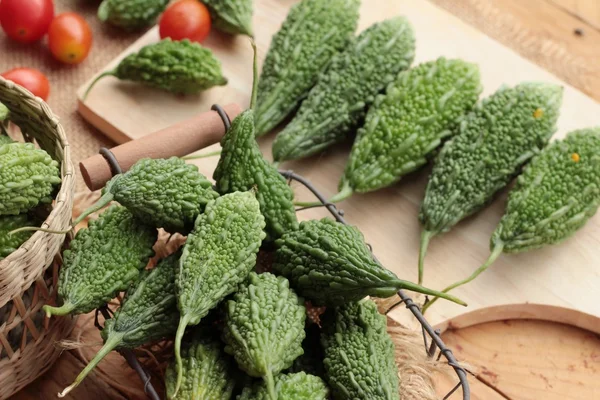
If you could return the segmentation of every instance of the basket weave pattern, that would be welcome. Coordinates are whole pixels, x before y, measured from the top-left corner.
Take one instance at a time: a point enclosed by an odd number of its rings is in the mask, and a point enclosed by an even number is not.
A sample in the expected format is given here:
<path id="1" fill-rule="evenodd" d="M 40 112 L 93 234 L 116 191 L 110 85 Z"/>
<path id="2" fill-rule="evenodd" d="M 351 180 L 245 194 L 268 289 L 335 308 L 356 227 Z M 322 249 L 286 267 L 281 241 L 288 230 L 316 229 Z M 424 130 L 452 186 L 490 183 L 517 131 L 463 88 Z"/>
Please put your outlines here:
<path id="1" fill-rule="evenodd" d="M 73 322 L 71 318 L 45 318 L 40 308 L 48 302 L 54 302 L 56 297 L 56 284 L 61 260 L 59 254 L 65 240 L 65 235 L 37 232 L 16 251 L 0 262 L 0 383 L 0 399 L 6 398 L 32 381 L 49 368 L 62 351 L 54 343 L 66 337 L 72 328 Z M 70 156 L 66 135 L 57 118 L 43 101 L 24 89 L 0 77 L 0 101 L 9 108 L 12 122 L 20 128 L 25 140 L 35 142 L 61 164 L 62 181 L 51 210 L 42 227 L 54 230 L 65 230 L 70 226 L 75 182 L 73 165 Z"/>

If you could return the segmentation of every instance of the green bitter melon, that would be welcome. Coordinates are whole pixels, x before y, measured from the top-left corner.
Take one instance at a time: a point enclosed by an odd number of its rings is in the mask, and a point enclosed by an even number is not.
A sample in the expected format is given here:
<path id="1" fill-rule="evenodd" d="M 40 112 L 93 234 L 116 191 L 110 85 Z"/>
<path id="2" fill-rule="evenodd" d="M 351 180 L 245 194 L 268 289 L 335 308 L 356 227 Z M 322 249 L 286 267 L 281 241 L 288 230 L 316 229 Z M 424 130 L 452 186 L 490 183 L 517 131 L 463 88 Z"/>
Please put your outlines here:
<path id="1" fill-rule="evenodd" d="M 477 212 L 490 202 L 495 193 L 507 185 L 529 160 L 546 146 L 555 130 L 562 98 L 562 87 L 553 84 L 541 83 L 524 83 L 511 88 L 502 88 L 480 104 L 465 118 L 460 122 L 456 136 L 443 147 L 435 162 L 421 207 L 419 218 L 422 225 L 421 246 L 419 261 L 419 283 L 423 277 L 423 265 L 426 249 L 431 238 L 450 229 L 461 220 Z"/>
<path id="2" fill-rule="evenodd" d="M 8 256 L 15 251 L 26 241 L 32 236 L 33 232 L 31 231 L 22 231 L 11 235 L 10 232 L 23 227 L 34 227 L 38 225 L 37 222 L 26 214 L 20 214 L 18 215 L 0 216 L 0 260 Z"/>
<path id="3" fill-rule="evenodd" d="M 57 307 L 46 305 L 42 307 L 48 316 L 87 313 L 107 303 L 119 292 L 125 290 L 138 279 L 140 273 L 154 254 L 152 248 L 157 239 L 157 230 L 139 221 L 124 207 L 113 205 L 101 214 L 97 219 L 90 222 L 88 227 L 80 230 L 70 244 L 70 248 L 63 253 L 63 266 L 60 271 L 58 293 L 63 302 L 63 306 Z"/>
<path id="4" fill-rule="evenodd" d="M 256 134 L 260 136 L 269 132 L 294 111 L 316 83 L 320 74 L 326 70 L 333 56 L 344 49 L 349 43 L 357 26 L 360 0 L 304 0 L 292 7 L 279 31 L 274 36 L 264 62 L 258 88 L 258 95 L 256 111 Z"/>
<path id="5" fill-rule="evenodd" d="M 218 197 L 218 193 L 213 190 L 211 182 L 199 172 L 195 165 L 186 164 L 184 160 L 176 157 L 172 157 L 168 159 L 142 159 L 135 163 L 127 172 L 114 176 L 103 189 L 101 198 L 92 206 L 81 214 L 73 224 L 74 226 L 92 213 L 101 209 L 114 200 L 124 206 L 137 217 L 149 224 L 172 233 L 188 233 L 193 226 L 195 220 L 202 211 L 208 202 Z"/>
<path id="6" fill-rule="evenodd" d="M 235 383 L 231 361 L 223 351 L 222 344 L 218 339 L 212 338 L 210 333 L 204 327 L 194 332 L 192 339 L 184 344 L 182 351 L 183 381 L 176 398 L 183 400 L 212 400 L 231 399 Z M 175 362 L 170 362 L 165 375 L 165 381 L 168 399 L 174 399 L 177 376 L 177 366 Z"/>
<path id="7" fill-rule="evenodd" d="M 351 195 L 354 191 L 363 193 L 389 186 L 398 181 L 405 175 L 425 165 L 430 155 L 439 147 L 443 140 L 451 136 L 458 118 L 468 111 L 476 104 L 481 88 L 479 70 L 476 65 L 457 59 L 448 60 L 442 57 L 434 61 L 424 63 L 407 71 L 401 72 L 396 80 L 389 85 L 385 95 L 378 96 L 374 104 L 368 111 L 364 127 L 359 130 L 347 164 L 344 176 L 340 183 L 340 193 L 332 198 L 332 202 L 339 201 Z"/>
<path id="8" fill-rule="evenodd" d="M 246 191 L 256 187 L 256 196 L 259 202 L 261 212 L 265 218 L 266 225 L 267 241 L 272 241 L 280 237 L 284 232 L 297 229 L 298 225 L 296 214 L 293 202 L 294 195 L 292 189 L 274 166 L 265 160 L 255 138 L 255 123 L 254 102 L 256 95 L 256 51 L 255 51 L 254 74 L 255 75 L 251 108 L 236 117 L 231 126 L 221 141 L 222 151 L 221 156 L 213 176 L 216 182 L 216 189 L 222 194 L 238 191 Z"/>
<path id="9" fill-rule="evenodd" d="M 412 27 L 405 17 L 398 17 L 375 24 L 360 34 L 345 51 L 334 56 L 329 67 L 303 102 L 295 118 L 276 138 L 273 144 L 273 156 L 276 162 L 306 157 L 316 153 L 344 139 L 359 123 L 364 117 L 368 108 L 373 102 L 377 94 L 393 80 L 399 72 L 409 67 L 414 57 L 415 47 L 415 37 Z"/>
<path id="10" fill-rule="evenodd" d="M 25 212 L 42 203 L 50 203 L 55 186 L 61 182 L 58 162 L 52 159 L 46 151 L 37 148 L 31 143 L 14 142 L 0 145 L 0 215 L 15 215 Z"/>
<path id="11" fill-rule="evenodd" d="M 113 318 L 106 320 L 101 336 L 105 344 L 77 377 L 74 382 L 60 393 L 58 397 L 63 397 L 79 385 L 104 357 L 114 349 L 127 348 L 134 348 L 149 342 L 169 336 L 174 333 L 178 318 L 175 290 L 175 275 L 180 251 L 160 261 L 153 270 L 146 270 L 141 273 L 139 278 L 127 291 L 122 304 L 115 314 Z"/>
<path id="12" fill-rule="evenodd" d="M 350 303 L 335 309 L 327 310 L 322 319 L 323 330 L 321 340 L 325 355 L 324 363 L 326 371 L 326 377 L 335 400 L 400 400 L 399 389 L 398 370 L 395 363 L 394 348 L 391 338 L 387 332 L 387 324 L 386 317 L 380 314 L 375 303 L 366 299 L 356 303 Z"/>
<path id="13" fill-rule="evenodd" d="M 172 41 L 166 38 L 157 43 L 151 44 L 144 47 L 137 52 L 129 55 L 120 62 L 115 69 L 107 71 L 99 75 L 89 86 L 84 95 L 84 99 L 97 82 L 107 76 L 113 76 L 121 80 L 127 80 L 140 83 L 176 94 L 195 94 L 214 86 L 227 84 L 227 79 L 222 75 L 221 64 L 211 51 L 197 43 L 193 43 L 186 39 L 179 41 Z"/>
<path id="14" fill-rule="evenodd" d="M 220 31 L 231 34 L 241 34 L 251 36 L 253 35 L 252 25 L 253 7 L 253 0 L 203 0 L 208 7 L 211 15 L 213 26 Z"/>
<path id="15" fill-rule="evenodd" d="M 267 385 L 263 382 L 257 383 L 250 387 L 245 388 L 240 396 L 236 400 L 327 400 L 329 397 L 329 389 L 322 379 L 316 376 L 310 375 L 300 371 L 299 373 L 281 374 L 274 377 L 275 389 L 276 398 L 272 398 L 268 391 Z"/>
<path id="16" fill-rule="evenodd" d="M 304 326 L 306 317 L 306 312 L 303 301 L 290 289 L 288 280 L 269 273 L 258 274 L 251 272 L 247 281 L 226 305 L 223 338 L 226 344 L 225 351 L 234 356 L 240 368 L 250 376 L 263 377 L 270 400 L 277 400 L 274 376 L 283 370 L 290 367 L 295 359 L 303 353 L 302 342 L 305 336 Z"/>
<path id="17" fill-rule="evenodd" d="M 253 192 L 235 192 L 218 198 L 207 205 L 204 213 L 198 216 L 194 229 L 187 239 L 180 262 L 177 279 L 178 306 L 181 314 L 175 342 L 175 354 L 178 366 L 178 378 L 174 392 L 176 396 L 182 381 L 182 361 L 180 355 L 181 340 L 188 325 L 197 325 L 204 316 L 224 298 L 235 291 L 240 283 L 244 281 L 256 263 L 257 254 L 265 234 L 263 230 L 265 226 L 264 219 L 260 212 L 259 204 Z"/>
<path id="18" fill-rule="evenodd" d="M 310 300 L 316 305 L 335 306 L 362 299 L 368 295 L 385 298 L 395 295 L 400 288 L 440 297 L 441 293 L 398 278 L 394 273 L 386 269 L 375 260 L 360 231 L 355 227 L 338 223 L 330 219 L 325 219 L 305 221 L 300 224 L 299 230 L 285 234 L 275 242 L 277 247 L 273 269 L 277 273 L 287 277 L 299 294 Z M 443 294 L 445 298 L 459 304 L 466 304 L 457 298 Z"/>
<path id="19" fill-rule="evenodd" d="M 150 26 L 154 23 L 159 15 L 163 12 L 170 0 L 103 0 L 98 9 L 98 18 L 103 22 L 107 22 L 112 25 L 127 30 L 135 30 Z"/>
<path id="20" fill-rule="evenodd" d="M 491 253 L 486 262 L 467 278 L 447 287 L 445 292 L 470 282 L 490 267 L 502 253 L 516 253 L 538 248 L 560 242 L 568 238 L 585 225 L 588 220 L 596 213 L 600 204 L 600 127 L 572 131 L 562 140 L 557 140 L 536 155 L 518 178 L 515 186 L 509 195 L 505 213 L 490 240 Z"/>

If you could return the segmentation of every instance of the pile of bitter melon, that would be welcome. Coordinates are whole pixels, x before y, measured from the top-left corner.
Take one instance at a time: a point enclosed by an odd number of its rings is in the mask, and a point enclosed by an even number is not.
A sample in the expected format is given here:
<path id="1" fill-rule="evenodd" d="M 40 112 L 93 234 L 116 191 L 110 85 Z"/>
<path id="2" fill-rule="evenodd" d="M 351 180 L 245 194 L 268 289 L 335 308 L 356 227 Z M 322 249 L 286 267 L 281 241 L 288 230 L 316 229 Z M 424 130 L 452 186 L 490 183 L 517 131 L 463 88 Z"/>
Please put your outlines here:
<path id="1" fill-rule="evenodd" d="M 0 103 L 0 260 L 8 256 L 18 248 L 32 235 L 31 231 L 11 234 L 11 232 L 20 228 L 39 225 L 39 217 L 44 213 L 39 207 L 51 202 L 58 185 L 61 181 L 58 161 L 52 159 L 50 155 L 44 150 L 35 148 L 34 144 L 14 141 L 7 135 L 6 127 L 10 118 L 10 112 L 7 107 Z"/>
<path id="2" fill-rule="evenodd" d="M 77 234 L 66 252 L 59 278 L 60 305 L 43 307 L 48 315 L 81 314 L 103 306 L 120 292 L 125 291 L 123 303 L 101 331 L 104 347 L 61 396 L 73 390 L 109 351 L 174 337 L 174 354 L 165 376 L 168 397 L 187 399 L 266 399 L 271 400 L 366 399 L 400 399 L 392 342 L 386 331 L 386 320 L 367 296 L 387 298 L 404 288 L 461 303 L 458 298 L 404 281 L 378 263 L 358 229 L 327 219 L 297 222 L 293 192 L 274 165 L 264 159 L 255 138 L 275 127 L 297 110 L 296 115 L 274 141 L 274 160 L 281 161 L 315 154 L 359 129 L 336 200 L 387 186 L 435 158 L 420 215 L 423 226 L 421 260 L 430 239 L 485 206 L 499 190 L 520 174 L 509 198 L 506 214 L 493 236 L 491 259 L 464 283 L 483 271 L 502 252 L 522 251 L 561 241 L 585 224 L 600 205 L 600 128 L 580 130 L 546 146 L 554 131 L 562 95 L 561 87 L 543 83 L 526 83 L 501 90 L 477 104 L 481 88 L 478 67 L 467 62 L 442 58 L 408 69 L 414 54 L 414 34 L 406 18 L 395 18 L 373 25 L 354 39 L 359 0 L 305 0 L 293 7 L 271 46 L 260 79 L 255 75 L 251 107 L 235 119 L 222 141 L 222 154 L 213 176 L 215 185 L 180 158 L 143 160 L 107 183 L 100 200 L 76 221 L 117 201 Z M 188 235 L 184 246 L 147 271 L 159 228 Z M 318 324 L 307 318 L 305 302 L 327 307 Z M 256 260 L 260 249 L 273 255 L 270 272 L 259 272 Z"/>

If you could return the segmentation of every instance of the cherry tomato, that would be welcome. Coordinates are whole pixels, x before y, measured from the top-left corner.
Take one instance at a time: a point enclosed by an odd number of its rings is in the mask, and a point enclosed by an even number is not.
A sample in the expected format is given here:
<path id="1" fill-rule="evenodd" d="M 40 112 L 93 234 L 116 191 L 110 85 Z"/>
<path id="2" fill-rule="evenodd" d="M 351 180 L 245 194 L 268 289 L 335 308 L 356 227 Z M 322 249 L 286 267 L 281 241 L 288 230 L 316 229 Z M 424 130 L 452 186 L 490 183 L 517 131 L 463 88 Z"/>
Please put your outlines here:
<path id="1" fill-rule="evenodd" d="M 56 59 L 64 63 L 71 64 L 77 64 L 83 61 L 87 57 L 92 45 L 92 32 L 87 22 L 79 15 L 75 13 L 69 12 L 58 15 L 51 23 L 48 34 L 48 44 L 51 52 Z"/>
<path id="2" fill-rule="evenodd" d="M 27 89 L 33 94 L 41 98 L 45 101 L 48 99 L 50 88 L 49 82 L 45 75 L 39 70 L 31 68 L 16 68 L 0 74 L 4 78 L 22 86 Z"/>
<path id="3" fill-rule="evenodd" d="M 208 36 L 211 26 L 210 14 L 206 6 L 197 0 L 180 0 L 170 5 L 163 14 L 160 19 L 159 26 L 160 39 L 169 38 L 173 40 L 181 40 L 186 38 L 195 42 L 201 42 Z"/>
<path id="4" fill-rule="evenodd" d="M 54 15 L 54 7 L 53 0 L 0 0 L 0 24 L 5 33 L 11 38 L 22 43 L 28 43 L 36 41 L 42 38 L 47 32 Z"/>

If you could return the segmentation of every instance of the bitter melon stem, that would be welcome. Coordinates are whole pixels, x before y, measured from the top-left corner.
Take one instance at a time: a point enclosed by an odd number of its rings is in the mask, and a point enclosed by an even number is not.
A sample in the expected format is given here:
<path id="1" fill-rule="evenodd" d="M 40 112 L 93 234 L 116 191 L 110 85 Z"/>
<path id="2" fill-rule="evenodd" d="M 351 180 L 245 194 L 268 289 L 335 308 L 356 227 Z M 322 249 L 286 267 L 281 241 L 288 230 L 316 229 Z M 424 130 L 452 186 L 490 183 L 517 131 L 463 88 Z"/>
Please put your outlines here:
<path id="1" fill-rule="evenodd" d="M 181 344 L 182 340 L 185 330 L 189 323 L 191 317 L 187 314 L 181 316 L 180 320 L 176 334 L 174 346 L 175 348 L 175 355 L 177 367 L 177 376 L 176 385 L 171 398 L 176 398 L 178 392 L 182 382 L 183 369 L 183 365 L 181 355 Z"/>
<path id="2" fill-rule="evenodd" d="M 418 284 L 423 284 L 424 266 L 424 261 L 427 249 L 431 238 L 435 237 L 435 233 L 431 231 L 423 230 L 421 233 L 421 237 L 419 257 L 418 264 Z"/>
<path id="3" fill-rule="evenodd" d="M 60 316 L 64 316 L 69 314 L 75 309 L 75 305 L 67 301 L 63 305 L 59 307 L 55 307 L 48 305 L 44 305 L 42 308 L 48 318 L 49 318 L 53 315 Z"/>
<path id="4" fill-rule="evenodd" d="M 92 81 L 84 93 L 82 100 L 85 101 L 88 95 L 91 90 L 99 80 L 107 76 L 116 76 L 116 69 L 112 70 L 106 71 L 102 73 Z M 102 8 L 102 6 L 99 7 Z"/>
<path id="5" fill-rule="evenodd" d="M 442 293 L 446 293 L 455 288 L 466 284 L 472 281 L 478 277 L 482 273 L 490 267 L 502 253 L 505 245 L 501 242 L 496 243 L 496 244 L 487 260 L 476 270 L 468 277 L 460 281 L 454 283 L 443 290 Z M 423 313 L 437 300 L 439 296 L 437 296 L 429 302 L 423 307 Z"/>
<path id="6" fill-rule="evenodd" d="M 106 193 L 95 203 L 87 209 L 80 214 L 79 216 L 72 224 L 73 227 L 77 226 L 80 222 L 93 213 L 96 212 L 105 207 L 114 199 L 114 194 L 110 190 L 110 186 L 106 188 Z"/>
<path id="7" fill-rule="evenodd" d="M 250 38 L 250 42 L 254 53 L 253 60 L 253 82 L 251 99 L 250 108 L 254 110 L 256 105 L 258 89 L 258 60 L 257 47 L 255 42 L 253 38 Z"/>
<path id="8" fill-rule="evenodd" d="M 13 230 L 8 233 L 9 235 L 13 235 L 21 232 L 30 231 L 39 231 L 47 233 L 60 234 L 66 234 L 70 232 L 72 228 L 70 226 L 68 229 L 61 231 L 38 227 L 34 227 L 28 226 L 29 227 L 24 227 Z"/>
<path id="9" fill-rule="evenodd" d="M 71 391 L 78 386 L 103 358 L 118 346 L 122 342 L 124 335 L 123 333 L 114 333 L 109 335 L 105 343 L 95 356 L 81 372 L 77 377 L 73 383 L 58 394 L 58 397 L 64 397 Z"/>
<path id="10" fill-rule="evenodd" d="M 264 379 L 266 383 L 269 396 L 271 400 L 278 400 L 278 397 L 275 390 L 275 385 L 273 376 L 272 371 L 268 369 L 264 378 Z"/>
<path id="11" fill-rule="evenodd" d="M 191 155 L 183 157 L 180 157 L 184 160 L 191 160 L 207 158 L 221 155 L 222 151 L 222 149 L 218 149 L 220 150 L 211 151 L 213 152 L 202 153 L 198 155 Z"/>
<path id="12" fill-rule="evenodd" d="M 340 191 L 329 200 L 330 203 L 337 203 L 342 201 L 350 197 L 353 193 L 353 189 L 350 185 L 350 183 L 346 180 L 344 180 L 343 185 Z"/>
<path id="13" fill-rule="evenodd" d="M 415 292 L 424 294 L 429 295 L 436 296 L 436 298 L 443 298 L 450 301 L 463 306 L 467 306 L 467 303 L 452 295 L 442 292 L 427 288 L 417 284 L 408 281 L 398 279 L 391 282 L 398 290 L 403 289 L 410 290 Z"/>

